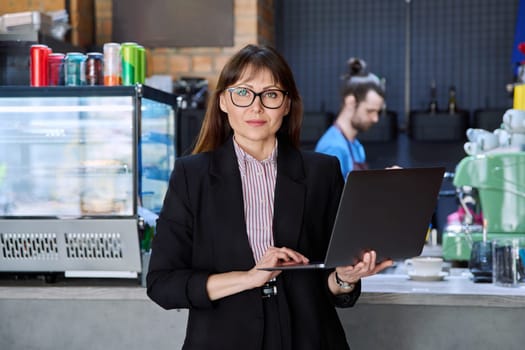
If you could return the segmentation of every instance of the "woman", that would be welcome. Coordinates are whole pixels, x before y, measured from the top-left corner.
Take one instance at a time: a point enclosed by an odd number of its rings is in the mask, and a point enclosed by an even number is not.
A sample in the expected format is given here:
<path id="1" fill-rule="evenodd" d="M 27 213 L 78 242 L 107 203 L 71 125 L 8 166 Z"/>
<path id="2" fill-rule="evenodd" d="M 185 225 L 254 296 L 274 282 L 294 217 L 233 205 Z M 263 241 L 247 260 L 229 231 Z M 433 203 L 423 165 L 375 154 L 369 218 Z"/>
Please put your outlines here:
<path id="1" fill-rule="evenodd" d="M 391 261 L 375 265 L 375 252 L 368 252 L 357 265 L 322 271 L 264 271 L 259 268 L 276 266 L 284 262 L 307 263 L 309 259 L 323 260 L 343 185 L 338 160 L 334 157 L 299 150 L 299 136 L 302 114 L 302 104 L 289 66 L 275 50 L 269 47 L 248 45 L 232 57 L 222 71 L 210 103 L 192 156 L 177 159 L 156 229 L 147 279 L 147 291 L 150 298 L 166 309 L 189 308 L 189 315 L 184 349 L 348 349 L 345 335 L 334 306 L 349 307 L 355 303 L 360 293 L 360 278 L 373 274 L 389 266 Z"/>

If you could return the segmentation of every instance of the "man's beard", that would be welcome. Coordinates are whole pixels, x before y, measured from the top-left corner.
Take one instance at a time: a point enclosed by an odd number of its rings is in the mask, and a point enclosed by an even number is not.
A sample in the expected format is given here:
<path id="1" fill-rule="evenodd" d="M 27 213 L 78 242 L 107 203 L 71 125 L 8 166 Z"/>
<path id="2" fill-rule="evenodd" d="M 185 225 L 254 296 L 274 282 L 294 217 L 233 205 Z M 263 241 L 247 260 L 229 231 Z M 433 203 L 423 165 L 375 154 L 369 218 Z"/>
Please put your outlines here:
<path id="1" fill-rule="evenodd" d="M 364 132 L 370 129 L 373 125 L 373 123 L 366 123 L 352 120 L 351 123 L 352 127 L 359 132 Z"/>

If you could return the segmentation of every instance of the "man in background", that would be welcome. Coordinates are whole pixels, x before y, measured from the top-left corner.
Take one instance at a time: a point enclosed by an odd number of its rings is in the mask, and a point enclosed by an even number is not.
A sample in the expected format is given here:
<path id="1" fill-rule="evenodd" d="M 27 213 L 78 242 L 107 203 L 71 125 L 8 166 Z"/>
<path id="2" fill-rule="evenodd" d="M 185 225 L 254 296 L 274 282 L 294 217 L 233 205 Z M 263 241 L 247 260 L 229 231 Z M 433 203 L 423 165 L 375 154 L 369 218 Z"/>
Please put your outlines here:
<path id="1" fill-rule="evenodd" d="M 352 58 L 348 62 L 348 73 L 343 77 L 344 81 L 341 92 L 342 96 L 342 103 L 341 108 L 332 126 L 328 128 L 318 142 L 315 151 L 328 154 L 338 157 L 342 173 L 345 179 L 350 171 L 367 169 L 365 149 L 356 137 L 359 132 L 364 132 L 378 122 L 380 113 L 384 106 L 384 90 L 378 77 L 366 70 L 366 64 L 362 59 Z"/>

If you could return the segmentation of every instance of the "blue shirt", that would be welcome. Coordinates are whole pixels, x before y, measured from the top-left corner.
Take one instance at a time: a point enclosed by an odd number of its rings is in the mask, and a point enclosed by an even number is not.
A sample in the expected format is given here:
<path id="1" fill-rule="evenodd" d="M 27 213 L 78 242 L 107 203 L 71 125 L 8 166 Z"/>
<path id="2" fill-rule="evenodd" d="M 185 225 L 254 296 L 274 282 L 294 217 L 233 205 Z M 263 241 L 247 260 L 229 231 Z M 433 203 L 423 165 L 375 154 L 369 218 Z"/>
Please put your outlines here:
<path id="1" fill-rule="evenodd" d="M 353 141 L 349 141 L 337 127 L 332 125 L 323 135 L 319 140 L 314 151 L 336 156 L 339 160 L 343 177 L 346 179 L 349 172 L 353 170 L 353 163 L 366 163 L 366 157 L 364 148 L 360 142 L 356 139 Z"/>

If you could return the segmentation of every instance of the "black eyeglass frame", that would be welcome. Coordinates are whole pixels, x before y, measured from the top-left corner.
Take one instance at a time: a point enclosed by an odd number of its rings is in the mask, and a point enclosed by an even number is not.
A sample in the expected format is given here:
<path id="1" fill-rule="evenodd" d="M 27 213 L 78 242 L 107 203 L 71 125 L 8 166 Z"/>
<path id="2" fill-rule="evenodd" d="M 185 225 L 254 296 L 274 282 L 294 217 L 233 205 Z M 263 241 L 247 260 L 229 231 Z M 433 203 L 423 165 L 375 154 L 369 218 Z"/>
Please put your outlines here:
<path id="1" fill-rule="evenodd" d="M 284 103 L 286 95 L 287 96 L 288 96 L 288 92 L 284 90 L 280 89 L 270 89 L 264 90 L 258 93 L 257 93 L 251 89 L 246 87 L 231 87 L 226 89 L 230 94 L 230 98 L 233 104 L 238 107 L 245 108 L 251 106 L 258 96 L 260 100 L 262 105 L 266 108 L 271 109 L 277 109 L 281 108 Z M 270 107 L 266 106 L 262 99 L 262 94 L 272 91 L 277 91 L 283 93 L 284 96 L 280 105 L 276 107 Z M 249 91 L 253 94 L 253 98 L 251 102 L 249 104 L 245 105 L 239 105 L 233 101 L 233 91 L 237 89 L 245 89 Z"/>

